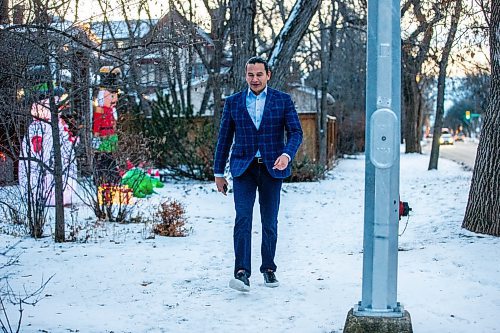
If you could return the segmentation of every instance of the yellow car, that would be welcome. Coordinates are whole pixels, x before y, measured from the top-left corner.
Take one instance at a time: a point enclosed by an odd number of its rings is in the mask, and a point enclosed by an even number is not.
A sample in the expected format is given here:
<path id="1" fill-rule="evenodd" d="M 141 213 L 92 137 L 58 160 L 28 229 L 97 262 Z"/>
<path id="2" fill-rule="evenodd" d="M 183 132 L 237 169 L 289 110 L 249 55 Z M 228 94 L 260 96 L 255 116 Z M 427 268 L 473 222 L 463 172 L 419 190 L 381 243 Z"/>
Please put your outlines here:
<path id="1" fill-rule="evenodd" d="M 454 143 L 454 137 L 449 133 L 442 133 L 440 139 L 439 138 L 439 143 L 442 145 L 453 145 Z"/>

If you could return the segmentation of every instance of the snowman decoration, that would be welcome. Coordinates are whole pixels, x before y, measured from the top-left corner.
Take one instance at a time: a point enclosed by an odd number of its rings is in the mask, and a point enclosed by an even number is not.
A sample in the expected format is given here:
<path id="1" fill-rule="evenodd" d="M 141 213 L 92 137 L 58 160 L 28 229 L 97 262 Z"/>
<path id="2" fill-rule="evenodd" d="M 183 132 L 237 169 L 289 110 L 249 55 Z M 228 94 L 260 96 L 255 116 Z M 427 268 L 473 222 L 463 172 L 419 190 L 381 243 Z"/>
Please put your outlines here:
<path id="1" fill-rule="evenodd" d="M 23 161 L 20 165 L 19 172 L 19 180 L 21 188 L 32 195 L 32 197 L 40 203 L 46 205 L 55 205 L 55 200 L 54 189 L 55 185 L 52 171 L 54 167 L 53 139 L 50 118 L 51 116 L 49 98 L 33 103 L 31 110 L 33 120 L 28 129 L 28 133 L 24 138 L 22 142 L 21 157 Z M 73 195 L 76 188 L 77 167 L 76 164 L 74 146 L 77 142 L 77 138 L 70 132 L 68 124 L 59 116 L 59 131 L 61 146 L 61 155 L 63 167 L 63 205 L 70 205 L 73 200 Z M 57 96 L 53 98 L 57 106 L 60 102 L 61 98 Z M 28 175 L 30 181 L 28 184 Z"/>

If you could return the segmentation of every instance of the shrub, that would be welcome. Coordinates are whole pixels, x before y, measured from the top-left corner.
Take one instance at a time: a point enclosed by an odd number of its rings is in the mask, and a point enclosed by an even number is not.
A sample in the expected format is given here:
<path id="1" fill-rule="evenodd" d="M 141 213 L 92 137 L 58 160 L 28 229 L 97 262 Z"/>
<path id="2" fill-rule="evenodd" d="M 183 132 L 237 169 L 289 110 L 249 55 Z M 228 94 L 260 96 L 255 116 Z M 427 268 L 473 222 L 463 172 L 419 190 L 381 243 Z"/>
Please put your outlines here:
<path id="1" fill-rule="evenodd" d="M 179 202 L 173 199 L 167 199 L 167 201 L 163 202 L 160 207 L 157 214 L 161 221 L 161 222 L 153 226 L 154 233 L 159 235 L 173 237 L 183 237 L 187 236 L 187 231 L 185 227 L 186 220 L 185 215 L 185 210 L 183 205 Z"/>
<path id="2" fill-rule="evenodd" d="M 154 159 L 155 164 L 160 168 L 167 168 L 173 177 L 185 177 L 198 180 L 213 180 L 212 162 L 214 153 L 215 134 L 211 117 L 194 117 L 191 109 L 182 110 L 180 106 L 172 104 L 167 97 L 158 96 L 158 100 L 152 104 L 151 117 L 147 117 L 143 114 L 137 113 L 137 125 L 136 130 L 141 132 L 149 141 L 148 146 Z"/>
<path id="3" fill-rule="evenodd" d="M 288 182 L 309 182 L 316 181 L 323 178 L 326 171 L 326 166 L 319 165 L 319 163 L 312 161 L 305 155 L 303 159 L 294 159 L 292 166 L 292 173 L 290 177 L 285 180 Z"/>

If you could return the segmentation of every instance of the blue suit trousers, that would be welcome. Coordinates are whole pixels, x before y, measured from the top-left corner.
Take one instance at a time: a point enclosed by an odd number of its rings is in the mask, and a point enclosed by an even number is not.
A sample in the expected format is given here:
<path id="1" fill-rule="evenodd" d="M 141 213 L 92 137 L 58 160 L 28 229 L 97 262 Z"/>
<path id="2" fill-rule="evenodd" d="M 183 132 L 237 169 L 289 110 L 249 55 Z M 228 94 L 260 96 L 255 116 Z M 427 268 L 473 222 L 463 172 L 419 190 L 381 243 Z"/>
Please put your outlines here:
<path id="1" fill-rule="evenodd" d="M 268 172 L 265 164 L 254 161 L 242 175 L 233 179 L 233 186 L 236 215 L 233 237 L 234 241 L 235 263 L 235 269 L 234 273 L 242 269 L 247 272 L 247 276 L 251 276 L 251 248 L 253 207 L 255 202 L 256 194 L 258 189 L 262 229 L 261 253 L 262 261 L 260 268 L 260 273 L 269 270 L 276 271 L 277 267 L 274 260 L 276 250 L 278 217 L 282 179 L 274 178 Z"/>

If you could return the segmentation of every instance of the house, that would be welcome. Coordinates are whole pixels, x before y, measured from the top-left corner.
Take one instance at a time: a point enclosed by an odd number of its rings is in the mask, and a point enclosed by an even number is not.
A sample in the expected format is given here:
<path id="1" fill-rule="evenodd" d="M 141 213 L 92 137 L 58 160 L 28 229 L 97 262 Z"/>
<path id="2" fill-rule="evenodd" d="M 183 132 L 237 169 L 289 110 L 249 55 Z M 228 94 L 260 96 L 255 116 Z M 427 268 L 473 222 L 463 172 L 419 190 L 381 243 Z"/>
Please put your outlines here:
<path id="1" fill-rule="evenodd" d="M 115 21 L 95 22 L 91 24 L 91 29 L 100 40 L 100 49 L 106 53 L 122 60 L 122 64 L 113 64 L 122 67 L 122 71 L 125 85 L 132 91 L 150 97 L 159 91 L 182 91 L 188 82 L 193 82 L 205 76 L 207 72 L 197 52 L 209 53 L 214 44 L 208 34 L 198 26 L 189 21 L 176 10 L 171 10 L 159 19 L 145 19 L 122 21 Z M 113 62 L 112 58 L 108 56 L 103 62 Z"/>

